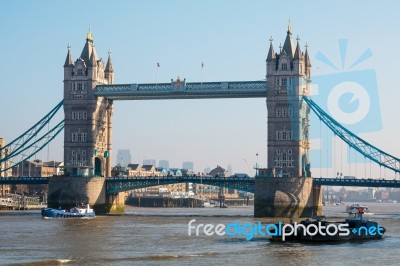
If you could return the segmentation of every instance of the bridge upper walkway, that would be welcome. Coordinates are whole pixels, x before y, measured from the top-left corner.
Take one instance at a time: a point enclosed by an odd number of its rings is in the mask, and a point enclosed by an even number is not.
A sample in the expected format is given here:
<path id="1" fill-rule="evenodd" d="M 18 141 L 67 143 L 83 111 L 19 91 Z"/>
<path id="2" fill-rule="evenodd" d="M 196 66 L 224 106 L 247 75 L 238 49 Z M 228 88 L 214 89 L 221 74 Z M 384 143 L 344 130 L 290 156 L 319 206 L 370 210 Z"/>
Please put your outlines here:
<path id="1" fill-rule="evenodd" d="M 216 98 L 265 98 L 267 91 L 267 85 L 266 81 L 248 81 L 226 82 L 200 82 L 190 83 L 175 81 L 171 81 L 171 83 L 135 84 L 98 85 L 97 85 L 94 92 L 95 96 L 102 96 L 114 100 L 146 100 L 169 99 L 193 99 Z"/>

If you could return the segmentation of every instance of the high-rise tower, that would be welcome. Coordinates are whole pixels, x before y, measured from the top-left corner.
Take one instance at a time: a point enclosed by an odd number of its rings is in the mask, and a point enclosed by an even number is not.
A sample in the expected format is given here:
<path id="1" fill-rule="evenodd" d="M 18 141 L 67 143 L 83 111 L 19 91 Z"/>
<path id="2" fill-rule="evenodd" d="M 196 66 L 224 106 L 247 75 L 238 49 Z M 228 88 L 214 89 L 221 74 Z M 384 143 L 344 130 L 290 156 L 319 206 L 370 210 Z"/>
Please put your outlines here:
<path id="1" fill-rule="evenodd" d="M 291 28 L 289 24 L 284 45 L 279 47 L 279 52 L 275 53 L 272 42 L 272 37 L 270 40 L 270 46 L 266 62 L 267 66 L 267 99 L 268 121 L 268 167 L 275 169 L 275 176 L 292 177 L 310 177 L 309 142 L 309 122 L 310 110 L 306 103 L 301 100 L 303 95 L 309 96 L 311 92 L 311 66 L 306 44 L 304 54 L 301 50 L 298 36 L 296 47 L 293 43 Z"/>
<path id="2" fill-rule="evenodd" d="M 69 208 L 81 203 L 86 203 L 93 207 L 97 214 L 103 213 L 123 213 L 124 199 L 124 193 L 106 194 L 106 178 L 111 176 L 111 142 L 113 102 L 103 97 L 94 96 L 94 89 L 101 84 L 112 84 L 114 80 L 114 72 L 110 52 L 106 66 L 101 58 L 99 60 L 95 47 L 90 29 L 84 47 L 80 56 L 74 63 L 72 59 L 71 50 L 69 45 L 64 67 L 64 113 L 65 117 L 64 140 L 64 154 L 65 176 L 54 176 L 49 182 L 48 206 Z"/>
<path id="3" fill-rule="evenodd" d="M 64 67 L 64 111 L 65 115 L 64 144 L 64 153 L 65 171 L 66 175 L 77 176 L 111 176 L 111 132 L 112 120 L 111 120 L 113 108 L 112 101 L 93 95 L 93 91 L 97 84 L 112 84 L 114 80 L 114 72 L 110 54 L 105 68 L 103 60 L 98 58 L 94 44 L 91 31 L 89 30 L 83 50 L 79 58 L 73 64 L 70 46 L 68 46 L 68 51 Z"/>
<path id="4" fill-rule="evenodd" d="M 293 42 L 291 28 L 289 24 L 285 41 L 283 46 L 280 45 L 277 54 L 274 50 L 271 37 L 266 63 L 267 91 L 266 99 L 268 115 L 268 168 L 258 170 L 258 174 L 255 179 L 255 190 L 254 213 L 255 217 L 310 217 L 321 214 L 322 208 L 322 202 L 320 186 L 314 186 L 311 178 L 309 152 L 310 147 L 309 138 L 309 125 L 310 109 L 301 97 L 311 95 L 311 65 L 306 44 L 304 54 L 301 49 L 298 36 L 296 46 Z"/>

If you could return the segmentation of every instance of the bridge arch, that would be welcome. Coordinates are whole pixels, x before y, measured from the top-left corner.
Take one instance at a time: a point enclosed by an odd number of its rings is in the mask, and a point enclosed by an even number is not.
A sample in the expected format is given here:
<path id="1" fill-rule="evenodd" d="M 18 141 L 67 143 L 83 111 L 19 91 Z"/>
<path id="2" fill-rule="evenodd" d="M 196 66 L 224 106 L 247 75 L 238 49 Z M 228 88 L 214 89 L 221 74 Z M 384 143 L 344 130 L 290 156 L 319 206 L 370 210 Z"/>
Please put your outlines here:
<path id="1" fill-rule="evenodd" d="M 102 176 L 103 168 L 103 163 L 101 158 L 99 157 L 95 157 L 94 162 L 94 175 L 97 176 Z"/>

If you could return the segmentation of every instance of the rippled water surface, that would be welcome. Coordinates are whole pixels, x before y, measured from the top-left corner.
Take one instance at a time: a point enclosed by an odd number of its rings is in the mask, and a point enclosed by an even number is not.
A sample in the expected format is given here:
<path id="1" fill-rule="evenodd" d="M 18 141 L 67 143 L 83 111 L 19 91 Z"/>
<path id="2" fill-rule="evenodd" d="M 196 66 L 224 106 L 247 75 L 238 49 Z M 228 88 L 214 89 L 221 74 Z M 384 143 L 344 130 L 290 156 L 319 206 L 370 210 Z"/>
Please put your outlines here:
<path id="1" fill-rule="evenodd" d="M 39 211 L 0 211 L 1 240 L 0 245 L 0 265 L 167 265 L 294 265 L 400 265 L 400 204 L 368 203 L 370 209 L 373 213 L 364 217 L 377 221 L 388 230 L 382 240 L 330 244 L 272 243 L 261 236 L 246 242 L 245 237 L 216 236 L 188 236 L 188 222 L 192 219 L 196 219 L 196 223 L 227 224 L 235 222 L 254 224 L 260 220 L 252 218 L 253 208 L 229 208 L 225 209 L 215 208 L 138 208 L 126 207 L 126 214 L 121 216 L 99 216 L 94 219 L 68 220 L 42 219 Z M 326 206 L 323 213 L 328 217 L 345 217 L 344 206 Z"/>

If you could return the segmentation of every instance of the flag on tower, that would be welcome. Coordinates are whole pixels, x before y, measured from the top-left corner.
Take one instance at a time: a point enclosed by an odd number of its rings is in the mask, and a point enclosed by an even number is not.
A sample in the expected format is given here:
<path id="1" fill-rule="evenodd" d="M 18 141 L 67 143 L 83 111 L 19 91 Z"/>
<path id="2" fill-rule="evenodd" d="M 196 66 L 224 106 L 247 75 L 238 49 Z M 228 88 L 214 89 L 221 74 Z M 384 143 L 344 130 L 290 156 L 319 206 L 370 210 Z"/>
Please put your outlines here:
<path id="1" fill-rule="evenodd" d="M 160 65 L 158 61 L 157 63 L 157 67 L 160 67 Z"/>
<path id="2" fill-rule="evenodd" d="M 202 69 L 204 67 L 204 63 L 202 61 L 201 66 Z"/>

